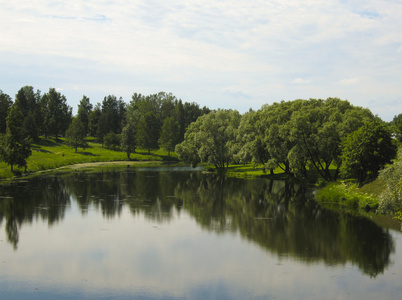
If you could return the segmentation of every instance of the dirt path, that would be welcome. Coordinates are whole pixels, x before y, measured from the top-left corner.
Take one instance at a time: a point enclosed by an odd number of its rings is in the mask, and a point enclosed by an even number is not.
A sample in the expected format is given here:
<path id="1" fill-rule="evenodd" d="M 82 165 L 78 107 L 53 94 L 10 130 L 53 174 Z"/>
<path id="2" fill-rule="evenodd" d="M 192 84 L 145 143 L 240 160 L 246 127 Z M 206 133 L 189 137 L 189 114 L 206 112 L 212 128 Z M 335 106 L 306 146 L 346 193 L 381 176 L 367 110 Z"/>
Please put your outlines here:
<path id="1" fill-rule="evenodd" d="M 57 169 L 57 170 L 62 169 L 78 169 L 95 167 L 99 167 L 106 166 L 104 167 L 111 166 L 115 166 L 119 165 L 123 166 L 138 165 L 142 164 L 143 165 L 161 163 L 161 161 L 113 161 L 109 162 L 97 162 L 83 163 L 65 166 L 58 168 Z"/>

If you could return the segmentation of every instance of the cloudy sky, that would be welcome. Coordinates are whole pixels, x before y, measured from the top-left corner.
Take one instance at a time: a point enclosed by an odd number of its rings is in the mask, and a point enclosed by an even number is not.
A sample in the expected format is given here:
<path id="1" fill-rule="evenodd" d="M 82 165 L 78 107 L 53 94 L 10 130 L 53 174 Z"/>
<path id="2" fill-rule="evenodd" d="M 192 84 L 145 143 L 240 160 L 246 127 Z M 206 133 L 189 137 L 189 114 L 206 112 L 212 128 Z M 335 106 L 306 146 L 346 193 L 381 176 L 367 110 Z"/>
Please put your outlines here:
<path id="1" fill-rule="evenodd" d="M 393 116 L 402 112 L 402 2 L 398 0 L 216 0 L 145 0 L 50 0 L 0 0 L 0 89 L 14 98 L 18 89 L 25 85 L 31 85 L 43 93 L 53 86 L 66 96 L 75 113 L 80 99 L 85 94 L 94 103 L 101 102 L 104 96 L 112 94 L 129 102 L 134 91 L 146 95 L 161 91 L 170 92 L 184 101 L 193 102 L 213 108 L 233 108 L 243 113 L 250 108 L 259 109 L 263 104 L 286 100 L 337 97 L 348 100 L 354 105 L 367 107 L 386 121 L 392 120 Z"/>

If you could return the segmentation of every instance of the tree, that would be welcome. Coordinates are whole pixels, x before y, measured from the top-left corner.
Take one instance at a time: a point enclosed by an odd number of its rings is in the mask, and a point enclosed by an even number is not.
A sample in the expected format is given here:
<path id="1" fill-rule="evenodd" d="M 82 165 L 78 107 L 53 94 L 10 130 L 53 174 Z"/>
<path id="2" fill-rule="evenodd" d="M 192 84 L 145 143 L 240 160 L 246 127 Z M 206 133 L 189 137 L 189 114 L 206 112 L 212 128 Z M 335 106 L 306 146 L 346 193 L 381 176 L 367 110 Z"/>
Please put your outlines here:
<path id="1" fill-rule="evenodd" d="M 233 145 L 236 140 L 236 131 L 240 122 L 240 114 L 234 110 L 218 110 L 198 118 L 196 122 L 192 123 L 188 128 L 183 142 L 175 147 L 180 159 L 190 162 L 194 166 L 199 162 L 207 162 L 213 164 L 219 173 L 225 171 L 229 164 L 234 158 Z"/>
<path id="2" fill-rule="evenodd" d="M 337 179 L 341 163 L 341 141 L 345 138 L 347 134 L 375 118 L 369 110 L 357 107 L 353 107 L 348 101 L 341 100 L 337 98 L 329 98 L 326 100 L 318 99 L 311 99 L 307 101 L 301 101 L 298 108 L 293 113 L 290 120 L 290 138 L 294 142 L 294 146 L 289 154 L 290 166 L 294 174 L 307 178 L 307 169 L 314 170 L 326 181 L 331 181 Z M 336 167 L 335 171 L 329 170 L 334 166 Z"/>
<path id="3" fill-rule="evenodd" d="M 40 92 L 38 89 L 35 93 L 33 86 L 23 86 L 17 93 L 15 99 L 18 100 L 23 117 L 22 132 L 25 137 L 30 137 L 35 140 L 38 140 L 40 132 L 42 125 L 42 120 L 40 106 Z"/>
<path id="4" fill-rule="evenodd" d="M 149 154 L 151 150 L 160 148 L 159 147 L 160 127 L 160 123 L 156 116 L 152 111 L 145 114 L 140 120 L 138 125 L 137 138 L 137 142 L 138 146 L 144 149 L 147 149 Z"/>
<path id="5" fill-rule="evenodd" d="M 268 152 L 270 154 L 265 158 L 269 159 L 265 163 L 265 167 L 268 169 L 274 169 L 278 167 L 284 171 L 287 175 L 293 175 L 290 164 L 289 157 L 289 153 L 295 145 L 295 141 L 290 139 L 290 133 L 292 129 L 290 122 L 293 112 L 298 110 L 301 100 L 296 100 L 287 102 L 283 101 L 279 103 L 275 103 L 271 105 L 264 105 L 259 112 L 260 116 L 256 123 L 256 127 L 259 128 L 260 133 L 258 136 L 260 142 Z"/>
<path id="6" fill-rule="evenodd" d="M 72 116 L 72 109 L 67 103 L 66 97 L 58 92 L 54 88 L 50 88 L 48 93 L 44 94 L 41 99 L 42 114 L 44 121 L 44 126 L 43 130 L 45 134 L 45 136 L 50 135 L 54 135 L 57 139 L 59 135 L 64 135 L 69 126 L 71 122 Z"/>
<path id="7" fill-rule="evenodd" d="M 31 143 L 31 139 L 28 137 L 24 137 L 22 132 L 23 116 L 18 99 L 12 106 L 7 117 L 7 125 L 6 134 L 1 137 L 0 146 L 0 159 L 5 162 L 11 167 L 11 171 L 13 171 L 13 166 L 16 165 L 19 167 L 24 167 L 26 172 L 27 166 L 26 160 L 32 153 L 30 147 Z"/>
<path id="8" fill-rule="evenodd" d="M 9 111 L 13 103 L 11 97 L 0 90 L 0 134 L 5 134 L 6 132 L 7 125 L 6 123 L 6 119 Z"/>
<path id="9" fill-rule="evenodd" d="M 390 123 L 391 129 L 398 140 L 402 142 L 402 112 L 401 114 L 394 116 L 393 120 Z"/>
<path id="10" fill-rule="evenodd" d="M 89 120 L 89 135 L 95 137 L 97 134 L 98 125 L 99 119 L 101 115 L 101 107 L 100 103 L 97 103 L 93 109 L 89 114 L 88 118 Z"/>
<path id="11" fill-rule="evenodd" d="M 396 156 L 397 148 L 392 139 L 391 134 L 386 125 L 378 120 L 377 120 L 363 126 L 359 129 L 349 134 L 342 144 L 343 148 L 342 155 L 342 160 L 341 173 L 343 177 L 356 178 L 360 185 L 368 181 L 376 178 L 380 169 L 390 162 Z"/>
<path id="12" fill-rule="evenodd" d="M 262 115 L 261 111 L 254 111 L 250 110 L 250 111 L 242 115 L 240 123 L 237 131 L 236 138 L 236 142 L 238 145 L 238 149 L 236 152 L 235 157 L 242 163 L 247 163 L 251 161 L 256 165 L 265 165 L 269 161 L 270 157 L 269 153 L 267 149 L 267 145 L 264 140 L 265 138 L 265 129 L 262 123 Z M 273 173 L 273 169 L 270 167 L 271 173 Z"/>
<path id="13" fill-rule="evenodd" d="M 179 126 L 177 122 L 175 121 L 174 117 L 166 117 L 162 127 L 161 132 L 160 142 L 162 147 L 168 151 L 168 156 L 170 156 L 170 152 L 175 149 L 174 148 L 177 143 L 179 131 Z"/>
<path id="14" fill-rule="evenodd" d="M 243 162 L 252 161 L 258 164 L 263 164 L 265 169 L 281 168 L 287 175 L 305 178 L 311 175 L 312 169 L 324 179 L 328 181 L 336 179 L 341 163 L 340 155 L 341 151 L 341 140 L 350 132 L 360 127 L 366 122 L 375 119 L 369 110 L 351 106 L 350 102 L 334 98 L 329 98 L 325 100 L 319 99 L 284 101 L 270 105 L 266 105 L 256 112 L 250 112 L 242 116 L 242 121 L 237 134 L 237 140 L 241 145 L 236 156 Z M 336 171 L 331 170 L 335 165 Z"/>
<path id="15" fill-rule="evenodd" d="M 395 213 L 402 210 L 402 149 L 399 150 L 397 159 L 394 160 L 394 162 L 380 171 L 379 177 L 386 185 L 386 187 L 379 197 L 380 201 L 379 206 L 377 212 L 382 214 L 389 213 Z"/>
<path id="16" fill-rule="evenodd" d="M 108 130 L 110 130 L 110 127 L 108 123 L 108 115 L 106 114 L 100 114 L 98 121 L 96 135 L 99 141 L 101 141 L 103 146 L 104 140 L 104 138 L 108 132 L 112 132 Z"/>
<path id="17" fill-rule="evenodd" d="M 111 132 L 116 134 L 120 134 L 125 124 L 126 107 L 121 97 L 118 101 L 115 95 L 109 95 L 102 100 L 101 113 L 98 119 L 98 124 L 96 134 L 99 140 L 103 142 L 105 135 Z"/>
<path id="18" fill-rule="evenodd" d="M 136 147 L 136 143 L 135 126 L 131 123 L 133 122 L 127 122 L 127 125 L 123 128 L 121 136 L 121 149 L 127 153 L 127 158 L 130 159 L 130 157 L 131 153 L 135 152 Z"/>
<path id="19" fill-rule="evenodd" d="M 85 148 L 89 146 L 85 140 L 86 134 L 85 127 L 81 120 L 77 117 L 78 118 L 74 118 L 72 122 L 66 132 L 66 142 L 67 144 L 75 149 L 75 152 L 77 152 L 78 148 L 83 148 L 85 151 Z"/>
<path id="20" fill-rule="evenodd" d="M 90 104 L 90 99 L 84 95 L 80 102 L 78 106 L 78 111 L 77 116 L 83 124 L 84 128 L 85 135 L 87 135 L 89 132 L 89 125 L 90 115 L 93 107 L 91 103 Z"/>
<path id="21" fill-rule="evenodd" d="M 104 140 L 105 147 L 110 149 L 115 150 L 120 146 L 121 142 L 121 138 L 120 134 L 117 134 L 113 132 L 109 132 L 109 133 L 105 135 Z"/>

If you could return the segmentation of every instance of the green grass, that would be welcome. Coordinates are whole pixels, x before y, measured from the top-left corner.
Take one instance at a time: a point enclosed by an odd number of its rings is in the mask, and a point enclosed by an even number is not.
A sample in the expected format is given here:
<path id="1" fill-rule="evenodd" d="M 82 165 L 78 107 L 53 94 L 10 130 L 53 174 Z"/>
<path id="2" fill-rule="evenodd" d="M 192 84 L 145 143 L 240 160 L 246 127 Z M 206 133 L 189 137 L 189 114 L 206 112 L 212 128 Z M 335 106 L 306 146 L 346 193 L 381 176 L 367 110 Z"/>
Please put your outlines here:
<path id="1" fill-rule="evenodd" d="M 28 167 L 27 172 L 31 173 L 46 170 L 59 168 L 65 166 L 81 163 L 100 162 L 123 161 L 128 161 L 126 152 L 110 150 L 102 147 L 99 143 L 95 143 L 93 139 L 89 139 L 89 148 L 83 149 L 79 148 L 77 152 L 72 148 L 68 146 L 64 143 L 64 139 L 40 138 L 39 142 L 32 145 L 32 154 L 27 160 Z M 167 151 L 162 150 L 152 151 L 150 154 L 145 150 L 140 149 L 130 155 L 131 161 L 166 161 L 177 160 L 177 157 L 175 153 L 171 153 L 169 157 Z M 12 173 L 10 167 L 6 163 L 0 162 L 0 179 L 10 178 L 23 172 L 23 169 L 19 169 L 14 166 L 15 173 Z"/>
<path id="2" fill-rule="evenodd" d="M 317 202 L 326 206 L 338 206 L 349 209 L 362 209 L 368 211 L 377 209 L 379 202 L 378 195 L 367 191 L 370 190 L 370 186 L 365 189 L 359 189 L 357 183 L 347 182 L 334 182 L 329 184 L 325 187 L 317 191 L 316 196 Z"/>
<path id="3" fill-rule="evenodd" d="M 283 170 L 277 167 L 274 171 L 274 175 L 271 175 L 270 171 L 268 169 L 265 173 L 262 167 L 256 167 L 253 163 L 249 163 L 247 164 L 235 164 L 229 165 L 226 172 L 227 176 L 233 177 L 246 178 L 254 178 L 267 177 L 275 179 L 279 179 L 283 178 L 284 174 Z"/>

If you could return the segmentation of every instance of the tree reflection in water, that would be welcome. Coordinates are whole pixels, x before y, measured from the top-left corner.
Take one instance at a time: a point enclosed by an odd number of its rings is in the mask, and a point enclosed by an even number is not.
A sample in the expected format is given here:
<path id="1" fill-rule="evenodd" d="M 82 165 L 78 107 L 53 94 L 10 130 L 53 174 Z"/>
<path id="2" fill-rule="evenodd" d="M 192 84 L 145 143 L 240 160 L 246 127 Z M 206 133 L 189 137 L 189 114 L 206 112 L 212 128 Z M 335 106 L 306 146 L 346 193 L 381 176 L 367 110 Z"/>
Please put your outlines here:
<path id="1" fill-rule="evenodd" d="M 228 231 L 237 232 L 246 240 L 257 244 L 267 251 L 282 257 L 289 257 L 308 264 L 323 262 L 328 265 L 352 263 L 358 266 L 363 273 L 373 277 L 383 272 L 390 263 L 390 255 L 394 250 L 394 243 L 391 236 L 387 231 L 367 219 L 329 211 L 318 206 L 312 199 L 311 191 L 288 181 L 271 181 L 263 179 L 248 180 L 222 177 L 198 172 L 152 171 L 125 170 L 120 172 L 108 172 L 88 174 L 78 173 L 62 176 L 36 178 L 25 182 L 19 182 L 1 186 L 0 195 L 0 225 L 4 222 L 8 240 L 17 250 L 20 230 L 24 223 L 30 224 L 36 219 L 42 219 L 50 225 L 63 220 L 66 209 L 75 200 L 84 216 L 90 208 L 100 211 L 105 218 L 114 218 L 120 216 L 125 205 L 134 217 L 141 215 L 153 222 L 168 222 L 176 217 L 173 212 L 187 211 L 203 229 L 222 234 Z"/>

